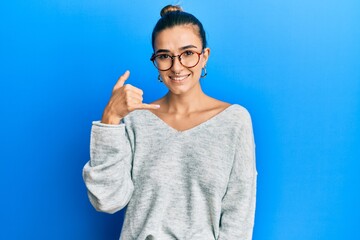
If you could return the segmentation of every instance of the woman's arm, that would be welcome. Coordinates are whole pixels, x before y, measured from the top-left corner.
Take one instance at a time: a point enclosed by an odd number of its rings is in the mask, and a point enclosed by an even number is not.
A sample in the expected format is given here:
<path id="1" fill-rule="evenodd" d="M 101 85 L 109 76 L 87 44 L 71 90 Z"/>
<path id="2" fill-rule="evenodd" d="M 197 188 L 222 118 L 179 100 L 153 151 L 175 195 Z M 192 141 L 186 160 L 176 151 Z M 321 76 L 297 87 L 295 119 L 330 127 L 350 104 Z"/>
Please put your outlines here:
<path id="1" fill-rule="evenodd" d="M 125 128 L 125 124 L 111 125 L 98 122 L 93 122 L 91 131 L 90 154 L 90 161 L 83 167 L 83 178 L 87 188 L 90 201 L 96 210 L 109 213 L 113 213 L 125 207 L 131 198 L 134 188 L 131 177 L 132 157 L 132 153 L 130 143 Z"/>
<path id="2" fill-rule="evenodd" d="M 129 84 L 124 85 L 125 81 L 129 78 L 130 72 L 126 71 L 118 80 L 113 88 L 112 95 L 107 105 L 104 110 L 101 122 L 93 122 L 91 134 L 90 155 L 90 161 L 83 167 L 83 177 L 88 190 L 88 195 L 93 206 L 99 211 L 113 213 L 125 207 L 131 198 L 134 188 L 131 177 L 132 159 L 132 152 L 128 136 L 125 128 L 125 124 L 120 122 L 123 118 L 131 112 L 137 109 L 156 109 L 160 107 L 159 105 L 142 103 L 143 97 L 143 91 Z"/>
<path id="3" fill-rule="evenodd" d="M 255 161 L 255 145 L 250 115 L 246 111 L 246 116 L 239 137 L 232 170 L 230 176 L 227 190 L 222 201 L 222 207 L 220 223 L 220 232 L 218 240 L 232 239 L 243 240 L 248 240 L 252 238 L 254 223 L 256 196 L 256 189 L 257 173 Z"/>

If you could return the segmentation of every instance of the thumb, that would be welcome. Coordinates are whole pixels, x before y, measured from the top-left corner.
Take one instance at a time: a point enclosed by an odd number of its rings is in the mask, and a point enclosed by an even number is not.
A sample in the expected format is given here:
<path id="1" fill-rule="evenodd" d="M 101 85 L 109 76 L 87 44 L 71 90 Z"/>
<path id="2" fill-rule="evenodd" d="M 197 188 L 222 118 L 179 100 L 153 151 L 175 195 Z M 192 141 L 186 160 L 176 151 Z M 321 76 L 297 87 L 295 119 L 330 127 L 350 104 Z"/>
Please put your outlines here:
<path id="1" fill-rule="evenodd" d="M 115 85 L 113 90 L 116 90 L 122 87 L 127 79 L 129 78 L 130 72 L 128 69 L 122 76 L 120 76 L 116 84 Z"/>

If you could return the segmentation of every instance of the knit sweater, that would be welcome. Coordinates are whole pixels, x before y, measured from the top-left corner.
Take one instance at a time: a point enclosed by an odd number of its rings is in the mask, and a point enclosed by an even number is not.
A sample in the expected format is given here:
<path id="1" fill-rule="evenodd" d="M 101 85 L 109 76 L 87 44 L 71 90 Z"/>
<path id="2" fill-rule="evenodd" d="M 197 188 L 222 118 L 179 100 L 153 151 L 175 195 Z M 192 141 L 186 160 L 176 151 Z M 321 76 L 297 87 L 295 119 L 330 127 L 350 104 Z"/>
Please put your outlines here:
<path id="1" fill-rule="evenodd" d="M 104 124 L 97 120 L 92 123 L 90 147 L 90 161 L 84 166 L 83 177 L 88 190 L 89 201 L 99 211 L 114 213 L 127 206 L 120 240 L 185 240 L 189 239 L 202 240 L 230 240 L 251 239 L 254 225 L 257 171 L 255 161 L 255 145 L 250 114 L 245 108 L 237 104 L 233 104 L 208 120 L 188 130 L 179 131 L 171 127 L 149 110 L 136 110 L 130 113 L 117 125 Z"/>

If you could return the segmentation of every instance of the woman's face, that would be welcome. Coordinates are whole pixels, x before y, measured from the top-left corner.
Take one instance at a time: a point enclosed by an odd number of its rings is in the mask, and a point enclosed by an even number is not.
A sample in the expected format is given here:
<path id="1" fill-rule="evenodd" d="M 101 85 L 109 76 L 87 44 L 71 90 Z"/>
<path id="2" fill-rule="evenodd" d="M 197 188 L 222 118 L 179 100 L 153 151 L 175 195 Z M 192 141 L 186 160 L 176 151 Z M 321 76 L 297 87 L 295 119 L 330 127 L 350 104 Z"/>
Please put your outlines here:
<path id="1" fill-rule="evenodd" d="M 185 52 L 185 55 L 190 53 L 190 51 L 201 53 L 202 51 L 202 41 L 195 31 L 197 29 L 192 25 L 183 25 L 166 29 L 158 33 L 154 43 L 154 50 L 155 55 L 162 54 L 166 54 L 170 56 L 176 56 Z M 159 71 L 161 78 L 164 83 L 172 93 L 177 94 L 185 93 L 192 89 L 196 86 L 200 84 L 199 81 L 201 75 L 202 69 L 205 65 L 209 56 L 210 51 L 207 47 L 200 56 L 199 63 L 195 66 L 190 68 L 184 66 L 179 62 L 179 58 L 175 57 L 173 60 L 173 64 L 171 68 L 165 71 Z"/>

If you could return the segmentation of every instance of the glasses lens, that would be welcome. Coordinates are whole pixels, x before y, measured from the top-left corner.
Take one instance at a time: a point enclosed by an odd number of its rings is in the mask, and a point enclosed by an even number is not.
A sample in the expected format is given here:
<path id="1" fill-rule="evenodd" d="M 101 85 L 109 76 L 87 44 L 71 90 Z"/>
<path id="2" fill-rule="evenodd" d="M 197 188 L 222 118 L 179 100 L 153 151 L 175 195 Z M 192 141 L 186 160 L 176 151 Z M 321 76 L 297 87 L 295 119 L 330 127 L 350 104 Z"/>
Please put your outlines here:
<path id="1" fill-rule="evenodd" d="M 200 56 L 196 53 L 192 51 L 185 51 L 180 55 L 181 63 L 184 66 L 190 68 L 195 66 L 199 62 Z"/>
<path id="2" fill-rule="evenodd" d="M 167 54 L 159 54 L 161 55 L 157 55 L 154 60 L 154 63 L 157 69 L 158 68 L 160 70 L 167 70 L 171 68 L 172 64 L 172 58 Z"/>

